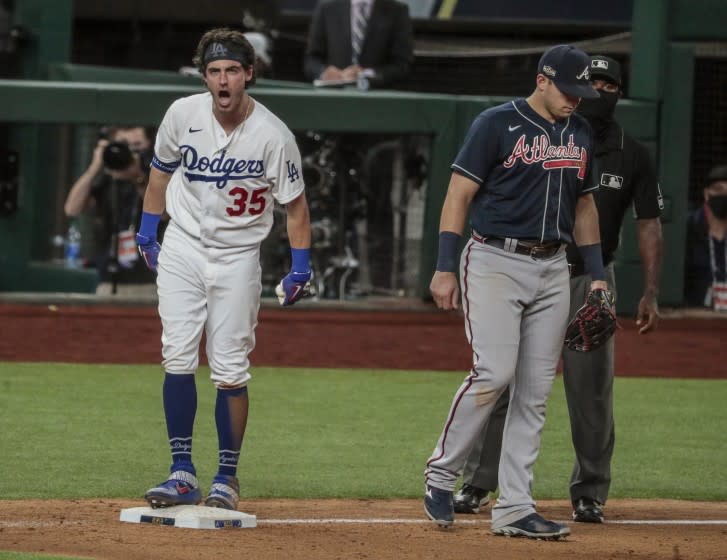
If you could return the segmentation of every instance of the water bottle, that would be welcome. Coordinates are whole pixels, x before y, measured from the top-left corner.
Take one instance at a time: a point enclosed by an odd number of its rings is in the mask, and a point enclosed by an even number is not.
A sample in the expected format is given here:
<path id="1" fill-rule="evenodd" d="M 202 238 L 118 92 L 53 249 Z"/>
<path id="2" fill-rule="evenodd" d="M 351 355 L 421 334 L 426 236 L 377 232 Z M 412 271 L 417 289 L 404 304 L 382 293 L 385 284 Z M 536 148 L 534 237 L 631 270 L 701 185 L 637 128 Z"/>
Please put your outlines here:
<path id="1" fill-rule="evenodd" d="M 68 268 L 78 268 L 80 265 L 80 255 L 81 233 L 76 222 L 75 221 L 70 224 L 65 240 L 65 249 L 64 254 L 65 266 Z"/>

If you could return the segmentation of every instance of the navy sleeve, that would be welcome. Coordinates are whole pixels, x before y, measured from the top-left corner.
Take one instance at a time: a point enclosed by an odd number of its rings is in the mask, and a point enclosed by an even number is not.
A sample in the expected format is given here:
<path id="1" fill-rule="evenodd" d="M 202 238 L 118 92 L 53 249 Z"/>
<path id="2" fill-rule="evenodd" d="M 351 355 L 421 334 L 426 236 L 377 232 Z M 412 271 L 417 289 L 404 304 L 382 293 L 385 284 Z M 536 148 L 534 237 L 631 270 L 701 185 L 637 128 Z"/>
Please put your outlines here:
<path id="1" fill-rule="evenodd" d="M 471 126 L 460 150 L 452 166 L 452 170 L 480 184 L 484 183 L 490 171 L 496 162 L 501 131 L 497 130 L 493 125 L 492 118 L 485 112 L 477 117 Z"/>

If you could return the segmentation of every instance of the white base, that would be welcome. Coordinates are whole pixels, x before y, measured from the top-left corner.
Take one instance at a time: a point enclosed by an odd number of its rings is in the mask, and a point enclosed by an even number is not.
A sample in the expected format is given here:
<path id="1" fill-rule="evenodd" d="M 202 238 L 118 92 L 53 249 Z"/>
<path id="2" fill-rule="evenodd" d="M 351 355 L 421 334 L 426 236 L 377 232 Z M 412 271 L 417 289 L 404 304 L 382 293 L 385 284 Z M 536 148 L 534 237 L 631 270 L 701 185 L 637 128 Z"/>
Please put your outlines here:
<path id="1" fill-rule="evenodd" d="M 120 521 L 134 523 L 146 523 L 196 529 L 245 528 L 254 528 L 257 524 L 255 515 L 247 514 L 241 512 L 203 506 L 182 505 L 165 508 L 138 507 L 121 510 Z"/>

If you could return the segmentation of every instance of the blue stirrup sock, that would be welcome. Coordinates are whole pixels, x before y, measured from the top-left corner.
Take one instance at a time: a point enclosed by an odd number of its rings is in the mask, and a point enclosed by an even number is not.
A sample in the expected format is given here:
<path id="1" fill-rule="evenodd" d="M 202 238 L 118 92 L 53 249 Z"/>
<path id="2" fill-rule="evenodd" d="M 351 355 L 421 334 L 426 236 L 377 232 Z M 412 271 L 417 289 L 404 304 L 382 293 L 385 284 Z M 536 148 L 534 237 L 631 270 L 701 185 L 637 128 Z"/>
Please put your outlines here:
<path id="1" fill-rule="evenodd" d="M 172 465 L 169 472 L 180 470 L 188 472 L 196 476 L 196 470 L 192 461 L 192 442 L 193 428 L 197 407 L 197 396 L 195 380 L 195 376 L 191 374 L 174 374 L 166 373 L 163 386 L 163 399 L 168 435 L 172 458 Z"/>
<path id="2" fill-rule="evenodd" d="M 219 453 L 219 460 L 218 475 L 231 476 L 236 476 L 239 457 L 246 426 L 248 411 L 248 399 L 247 386 L 231 389 L 218 388 L 216 401 L 215 416 L 218 435 Z"/>

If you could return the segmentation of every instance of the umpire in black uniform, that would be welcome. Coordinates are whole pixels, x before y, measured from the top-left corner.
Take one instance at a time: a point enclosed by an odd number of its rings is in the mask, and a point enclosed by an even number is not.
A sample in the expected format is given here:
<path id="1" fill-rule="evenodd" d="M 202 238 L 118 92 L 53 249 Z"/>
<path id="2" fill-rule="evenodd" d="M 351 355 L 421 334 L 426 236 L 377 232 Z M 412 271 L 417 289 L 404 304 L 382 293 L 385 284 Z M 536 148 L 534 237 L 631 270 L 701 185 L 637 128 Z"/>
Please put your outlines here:
<path id="1" fill-rule="evenodd" d="M 599 214 L 601 242 L 608 283 L 616 295 L 613 259 L 619 244 L 621 228 L 626 211 L 632 205 L 637 220 L 639 248 L 643 274 L 644 291 L 638 307 L 637 324 L 641 335 L 657 328 L 659 315 L 657 300 L 663 253 L 663 243 L 660 215 L 663 204 L 653 163 L 646 147 L 628 135 L 614 118 L 615 105 L 622 94 L 622 80 L 620 64 L 612 58 L 597 55 L 591 57 L 590 79 L 600 95 L 595 99 L 582 99 L 577 111 L 587 118 L 594 131 L 596 168 L 600 177 L 599 189 L 594 195 Z M 580 522 L 601 523 L 611 481 L 610 467 L 615 438 L 613 411 L 614 337 L 601 347 L 586 354 L 563 349 L 564 382 L 576 459 L 570 482 L 570 494 L 573 505 L 573 520 Z M 482 437 L 469 455 L 464 471 L 464 486 L 454 497 L 455 511 L 461 513 L 476 513 L 488 500 L 488 493 L 496 489 L 500 446 L 508 396 L 506 392 L 498 402 Z M 584 272 L 582 260 L 576 247 L 569 246 L 567 253 L 571 274 L 571 318 L 584 302 L 589 290 L 591 279 Z"/>

